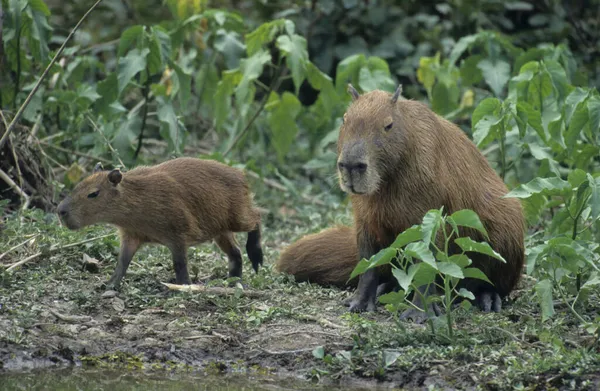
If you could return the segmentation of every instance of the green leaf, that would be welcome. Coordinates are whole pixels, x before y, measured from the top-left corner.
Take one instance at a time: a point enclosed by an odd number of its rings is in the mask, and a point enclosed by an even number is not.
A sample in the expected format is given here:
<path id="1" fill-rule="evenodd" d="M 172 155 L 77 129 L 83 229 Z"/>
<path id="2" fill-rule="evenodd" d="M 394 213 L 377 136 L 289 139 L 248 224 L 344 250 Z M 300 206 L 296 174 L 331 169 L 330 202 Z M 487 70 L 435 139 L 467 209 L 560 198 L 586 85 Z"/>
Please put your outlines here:
<path id="1" fill-rule="evenodd" d="M 27 0 L 28 5 L 32 9 L 41 13 L 45 16 L 48 17 L 52 14 L 51 13 L 48 7 L 43 0 Z"/>
<path id="2" fill-rule="evenodd" d="M 245 35 L 246 47 L 248 56 L 252 56 L 258 52 L 265 45 L 273 41 L 278 34 L 290 23 L 293 27 L 293 23 L 284 19 L 278 19 L 267 23 L 264 23 L 250 33 Z"/>
<path id="3" fill-rule="evenodd" d="M 591 209 L 591 214 L 592 220 L 596 220 L 600 215 L 600 177 L 594 178 L 588 173 L 586 173 L 587 178 L 591 191 L 591 196 L 589 202 Z"/>
<path id="4" fill-rule="evenodd" d="M 366 58 L 364 54 L 357 54 L 346 58 L 339 63 L 336 70 L 336 76 L 335 83 L 337 92 L 341 96 L 349 96 L 346 92 L 347 84 L 352 82 L 356 88 L 361 88 L 357 85 L 358 81 L 359 71 L 366 62 Z"/>
<path id="5" fill-rule="evenodd" d="M 394 242 L 389 246 L 393 248 L 399 249 L 412 242 L 414 242 L 422 239 L 421 227 L 416 225 L 407 229 L 398 235 Z"/>
<path id="6" fill-rule="evenodd" d="M 160 123 L 160 134 L 163 139 L 168 141 L 169 148 L 176 151 L 177 154 L 181 153 L 182 147 L 184 145 L 185 137 L 185 128 L 182 122 L 178 118 L 170 101 L 167 101 L 161 98 L 162 99 L 158 99 L 159 103 L 159 107 L 157 117 Z"/>
<path id="7" fill-rule="evenodd" d="M 226 119 L 231 113 L 231 96 L 234 92 L 235 86 L 241 78 L 241 73 L 237 70 L 232 70 L 222 72 L 222 77 L 217 86 L 215 97 L 215 111 L 214 115 L 215 121 L 215 129 L 220 130 Z"/>
<path id="8" fill-rule="evenodd" d="M 443 219 L 442 218 L 441 210 L 434 209 L 428 211 L 423 218 L 421 228 L 423 242 L 426 247 L 430 244 L 432 240 L 435 240 L 438 231 Z"/>
<path id="9" fill-rule="evenodd" d="M 459 245 L 463 251 L 468 252 L 475 252 L 487 255 L 494 258 L 499 260 L 504 263 L 507 263 L 502 256 L 491 248 L 489 244 L 485 242 L 479 242 L 475 241 L 469 237 L 455 238 L 455 243 Z"/>
<path id="10" fill-rule="evenodd" d="M 279 37 L 276 42 L 276 46 L 280 49 L 286 59 L 286 63 L 291 72 L 292 78 L 295 86 L 296 96 L 299 92 L 299 89 L 306 77 L 306 66 L 309 61 L 308 59 L 307 42 L 305 38 L 296 34 L 290 35 L 292 36 L 283 35 Z"/>
<path id="11" fill-rule="evenodd" d="M 414 258 L 419 259 L 428 264 L 432 267 L 437 270 L 437 267 L 435 259 L 432 253 L 427 244 L 423 242 L 414 242 L 409 244 L 405 247 L 404 254 L 406 256 L 410 256 Z"/>
<path id="12" fill-rule="evenodd" d="M 519 185 L 503 197 L 508 198 L 528 198 L 535 194 L 541 194 L 547 196 L 560 195 L 571 190 L 570 183 L 557 177 L 545 178 L 540 178 L 538 177 L 525 184 Z"/>
<path id="13" fill-rule="evenodd" d="M 270 109 L 270 114 L 268 120 L 272 136 L 272 142 L 280 160 L 283 161 L 284 156 L 287 154 L 295 139 L 298 130 L 297 125 L 295 120 L 301 110 L 301 103 L 294 95 L 286 91 L 282 95 L 280 101 L 276 104 L 274 108 Z"/>
<path id="14" fill-rule="evenodd" d="M 600 273 L 596 272 L 593 272 L 585 283 L 582 285 L 581 290 L 586 290 L 598 287 L 600 284 Z"/>
<path id="15" fill-rule="evenodd" d="M 317 346 L 312 352 L 313 356 L 317 359 L 323 359 L 325 355 L 323 346 Z"/>
<path id="16" fill-rule="evenodd" d="M 370 260 L 362 259 L 357 265 L 354 269 L 349 279 L 350 280 L 358 275 L 363 273 L 367 270 L 383 265 L 388 264 L 394 259 L 397 253 L 397 249 L 389 248 L 389 247 L 379 251 L 379 252 L 373 255 Z"/>
<path id="17" fill-rule="evenodd" d="M 600 142 L 600 97 L 594 95 L 589 98 L 587 104 L 588 113 L 589 117 L 589 124 L 591 132 L 596 135 L 597 142 Z"/>
<path id="18" fill-rule="evenodd" d="M 385 350 L 383 353 L 383 357 L 385 365 L 386 368 L 394 364 L 397 360 L 402 354 L 398 351 L 393 351 Z"/>
<path id="19" fill-rule="evenodd" d="M 228 31 L 224 29 L 218 29 L 215 35 L 213 47 L 224 56 L 226 68 L 232 69 L 238 67 L 240 60 L 244 55 L 246 51 L 246 47 L 240 39 L 240 34 L 234 31 Z"/>
<path id="20" fill-rule="evenodd" d="M 462 271 L 464 275 L 465 278 L 472 278 L 482 280 L 492 284 L 491 282 L 485 274 L 480 269 L 473 267 L 469 267 L 471 268 L 464 268 Z"/>
<path id="21" fill-rule="evenodd" d="M 580 137 L 581 132 L 585 125 L 588 123 L 589 117 L 586 101 L 585 101 L 578 104 L 569 123 L 567 130 L 565 134 L 565 144 L 569 150 L 573 150 L 577 141 Z"/>
<path id="22" fill-rule="evenodd" d="M 554 308 L 552 292 L 553 290 L 552 282 L 547 279 L 538 282 L 535 286 L 535 292 L 539 302 L 542 314 L 542 322 L 550 318 L 554 315 Z"/>
<path id="23" fill-rule="evenodd" d="M 360 68 L 358 76 L 358 85 L 362 91 L 370 91 L 378 89 L 391 92 L 395 91 L 396 86 L 392 78 L 391 79 L 389 68 L 387 62 L 380 58 L 372 56 L 367 61 L 367 63 Z"/>
<path id="24" fill-rule="evenodd" d="M 433 283 L 436 281 L 438 274 L 437 268 L 433 267 L 429 264 L 422 262 L 414 264 L 409 267 L 409 274 L 413 273 L 413 286 L 417 287 Z M 414 273 L 411 269 L 415 269 Z"/>
<path id="25" fill-rule="evenodd" d="M 450 262 L 438 262 L 437 264 L 439 272 L 446 275 L 460 279 L 463 279 L 464 277 L 463 273 L 461 269 L 457 264 Z"/>
<path id="26" fill-rule="evenodd" d="M 135 46 L 137 41 L 143 37 L 144 27 L 141 25 L 135 25 L 130 27 L 124 31 L 121 35 L 118 48 L 117 55 L 118 57 L 122 57 L 124 54 L 131 46 Z"/>
<path id="27" fill-rule="evenodd" d="M 407 273 L 403 270 L 397 268 L 393 268 L 392 272 L 394 277 L 395 277 L 398 282 L 400 286 L 404 291 L 408 291 L 409 288 L 415 274 L 417 270 L 416 268 L 409 269 L 409 273 Z"/>
<path id="28" fill-rule="evenodd" d="M 484 234 L 487 238 L 488 235 L 476 212 L 468 209 L 464 209 L 453 213 L 450 217 L 458 226 L 462 226 L 472 228 L 477 230 Z"/>
<path id="29" fill-rule="evenodd" d="M 496 96 L 500 96 L 510 77 L 510 66 L 507 62 L 500 60 L 493 61 L 486 59 L 479 62 L 478 67 L 482 72 L 484 79 Z"/>
<path id="30" fill-rule="evenodd" d="M 133 49 L 124 57 L 119 58 L 117 70 L 118 90 L 119 97 L 130 81 L 140 72 L 146 68 L 146 58 L 149 52 L 149 49 L 144 49 L 140 51 L 139 49 Z"/>
<path id="31" fill-rule="evenodd" d="M 499 116 L 502 105 L 499 99 L 491 97 L 485 99 L 481 101 L 474 111 L 472 117 L 472 127 L 475 127 L 480 120 L 487 116 Z"/>
<path id="32" fill-rule="evenodd" d="M 399 291 L 397 292 L 390 292 L 379 296 L 379 302 L 383 304 L 391 304 L 396 305 L 400 304 L 404 302 L 405 295 L 405 291 Z"/>
<path id="33" fill-rule="evenodd" d="M 470 300 L 475 300 L 475 297 L 472 292 L 464 288 L 460 288 L 458 292 L 458 296 L 466 298 Z"/>
<path id="34" fill-rule="evenodd" d="M 172 94 L 178 93 L 179 98 L 181 107 L 187 107 L 187 103 L 188 103 L 191 96 L 191 75 L 188 74 L 177 64 L 175 62 L 169 61 L 170 67 L 174 69 L 175 72 L 174 85 Z"/>
<path id="35" fill-rule="evenodd" d="M 458 40 L 458 41 L 453 47 L 449 57 L 450 64 L 455 64 L 462 54 L 478 40 L 481 36 L 481 34 L 475 34 L 471 35 L 465 36 Z"/>
<path id="36" fill-rule="evenodd" d="M 581 184 L 587 180 L 587 173 L 581 169 L 576 169 L 568 173 L 568 181 L 572 188 L 576 188 L 581 185 Z"/>
<path id="37" fill-rule="evenodd" d="M 447 261 L 455 263 L 463 269 L 470 265 L 472 262 L 469 258 L 469 257 L 464 254 L 455 254 L 447 258 Z"/>
<path id="38" fill-rule="evenodd" d="M 247 103 L 253 99 L 253 94 L 250 88 L 255 80 L 259 78 L 262 73 L 265 64 L 271 61 L 271 55 L 265 50 L 259 50 L 253 55 L 245 59 L 242 59 L 240 63 L 240 71 L 243 76 L 236 89 L 236 98 L 241 103 Z"/>
<path id="39" fill-rule="evenodd" d="M 518 102 L 516 107 L 517 115 L 521 120 L 535 130 L 538 135 L 542 140 L 542 141 L 546 142 L 547 136 L 544 129 L 542 124 L 542 120 L 540 112 L 534 109 L 529 103 L 524 101 Z"/>
<path id="40" fill-rule="evenodd" d="M 171 39 L 167 32 L 160 27 L 154 26 L 150 28 L 148 47 L 150 51 L 147 59 L 148 65 L 148 69 L 151 76 L 163 72 L 170 60 L 171 54 Z"/>

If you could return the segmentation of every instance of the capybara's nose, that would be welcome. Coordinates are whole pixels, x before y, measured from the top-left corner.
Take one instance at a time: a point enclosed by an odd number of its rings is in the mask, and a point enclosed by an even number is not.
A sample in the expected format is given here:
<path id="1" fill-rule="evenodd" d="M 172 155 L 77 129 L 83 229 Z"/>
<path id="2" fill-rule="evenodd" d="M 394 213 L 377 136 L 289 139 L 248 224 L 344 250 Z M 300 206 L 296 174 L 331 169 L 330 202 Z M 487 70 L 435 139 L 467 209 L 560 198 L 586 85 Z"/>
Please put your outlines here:
<path id="1" fill-rule="evenodd" d="M 365 172 L 367 168 L 367 164 L 362 162 L 355 163 L 351 163 L 339 162 L 338 165 L 340 171 L 346 170 L 349 173 L 355 171 L 361 174 Z"/>
<path id="2" fill-rule="evenodd" d="M 64 217 L 68 214 L 67 207 L 66 209 L 65 204 L 62 203 L 58 206 L 57 211 L 57 212 L 60 217 Z"/>

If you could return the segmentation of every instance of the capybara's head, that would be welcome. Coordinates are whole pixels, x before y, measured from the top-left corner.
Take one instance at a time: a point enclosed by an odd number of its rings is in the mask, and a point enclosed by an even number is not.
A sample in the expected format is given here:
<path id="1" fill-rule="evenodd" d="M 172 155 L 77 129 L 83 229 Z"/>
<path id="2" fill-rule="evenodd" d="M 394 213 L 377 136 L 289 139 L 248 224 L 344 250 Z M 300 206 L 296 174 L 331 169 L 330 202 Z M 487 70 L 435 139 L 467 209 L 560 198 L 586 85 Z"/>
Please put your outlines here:
<path id="1" fill-rule="evenodd" d="M 401 120 L 396 109 L 396 105 L 402 91 L 401 85 L 394 94 L 378 90 L 361 95 L 349 83 L 348 90 L 354 100 L 344 115 L 338 138 L 338 153 L 337 166 L 341 190 L 354 194 L 363 194 L 368 195 L 376 192 L 388 169 L 394 167 L 397 159 L 402 159 L 401 150 L 406 137 L 400 125 Z"/>
<path id="2" fill-rule="evenodd" d="M 116 199 L 119 195 L 119 190 L 118 186 L 122 178 L 122 174 L 118 168 L 111 171 L 104 171 L 102 165 L 97 163 L 92 174 L 76 185 L 71 194 L 64 199 L 57 207 L 57 212 L 61 221 L 70 229 L 74 230 L 100 222 L 109 222 L 112 214 L 114 214 L 113 206 Z"/>

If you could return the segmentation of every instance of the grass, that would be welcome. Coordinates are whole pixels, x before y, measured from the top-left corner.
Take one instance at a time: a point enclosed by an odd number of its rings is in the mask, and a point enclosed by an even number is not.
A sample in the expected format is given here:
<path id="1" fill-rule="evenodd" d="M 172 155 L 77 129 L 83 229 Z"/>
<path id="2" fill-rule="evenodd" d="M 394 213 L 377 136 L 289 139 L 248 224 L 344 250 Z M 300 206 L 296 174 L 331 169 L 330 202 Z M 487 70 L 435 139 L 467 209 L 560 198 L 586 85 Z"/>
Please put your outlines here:
<path id="1" fill-rule="evenodd" d="M 294 374 L 323 383 L 358 380 L 409 388 L 448 387 L 498 390 L 511 389 L 597 389 L 600 385 L 600 353 L 598 343 L 584 331 L 566 307 L 557 306 L 555 317 L 542 323 L 537 305 L 532 298 L 534 279 L 525 276 L 512 296 L 512 301 L 500 314 L 484 314 L 475 309 L 458 309 L 456 313 L 456 336 L 452 342 L 441 332 L 434 334 L 424 325 L 398 321 L 381 306 L 375 314 L 349 314 L 341 302 L 350 292 L 303 283 L 298 285 L 291 277 L 274 273 L 273 265 L 281 249 L 301 236 L 340 222 L 351 223 L 349 207 L 330 197 L 327 208 L 300 202 L 290 203 L 287 195 L 264 190 L 258 192 L 257 202 L 272 212 L 264 220 L 265 267 L 256 275 L 245 257 L 243 281 L 247 288 L 263 293 L 259 298 L 248 298 L 239 292 L 230 295 L 172 292 L 160 283 L 174 280 L 169 251 L 162 247 L 146 247 L 137 254 L 123 281 L 121 292 L 117 297 L 103 298 L 101 286 L 113 272 L 118 251 L 117 234 L 70 248 L 65 245 L 113 233 L 114 229 L 97 225 L 74 233 L 60 227 L 55 216 L 36 210 L 7 218 L 0 242 L 0 253 L 38 234 L 33 241 L 8 254 L 1 262 L 6 266 L 41 251 L 43 255 L 9 272 L 0 266 L 0 367 L 19 369 L 17 362 L 44 360 L 48 363 L 82 362 L 88 366 L 114 366 L 151 371 L 179 368 L 210 373 Z M 226 287 L 227 263 L 225 255 L 213 244 L 204 244 L 190 250 L 190 274 L 197 282 Z M 100 262 L 101 266 L 97 273 L 85 269 L 81 261 L 84 253 Z M 592 317 L 597 308 L 579 308 L 581 314 Z"/>

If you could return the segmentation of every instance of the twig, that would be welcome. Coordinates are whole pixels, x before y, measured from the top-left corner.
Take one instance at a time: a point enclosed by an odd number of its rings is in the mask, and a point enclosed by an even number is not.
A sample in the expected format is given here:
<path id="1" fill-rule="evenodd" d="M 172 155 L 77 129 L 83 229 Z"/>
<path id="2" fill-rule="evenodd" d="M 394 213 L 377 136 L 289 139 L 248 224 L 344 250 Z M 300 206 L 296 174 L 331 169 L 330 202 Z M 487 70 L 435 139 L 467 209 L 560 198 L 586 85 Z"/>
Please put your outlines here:
<path id="1" fill-rule="evenodd" d="M 29 205 L 30 201 L 30 196 L 25 193 L 4 171 L 0 169 L 0 179 L 2 179 L 21 197 L 25 200 L 22 207 L 23 210 L 27 209 Z"/>
<path id="2" fill-rule="evenodd" d="M 63 152 L 72 154 L 78 156 L 83 157 L 94 160 L 100 161 L 106 163 L 112 163 L 112 161 L 108 159 L 103 158 L 80 152 L 71 150 L 55 145 L 39 140 L 38 139 L 38 143 L 42 145 L 47 146 L 56 150 Z"/>
<path id="3" fill-rule="evenodd" d="M 35 259 L 44 254 L 49 254 L 53 252 L 77 246 L 84 244 L 101 239 L 114 235 L 114 233 L 104 235 L 88 239 L 78 242 L 69 244 L 62 246 L 51 246 L 47 252 L 39 252 L 28 257 L 22 260 L 17 262 L 10 265 L 3 265 L 8 268 L 6 270 L 7 272 L 30 261 L 31 260 Z"/>
<path id="4" fill-rule="evenodd" d="M 53 309 L 48 309 L 49 312 L 57 318 L 68 323 L 85 323 L 91 321 L 93 318 L 89 316 L 66 315 L 60 313 Z"/>
<path id="5" fill-rule="evenodd" d="M 67 37 L 36 83 L 24 102 L 17 112 L 0 140 L 0 149 L 4 144 L 8 136 L 13 130 L 27 107 L 43 81 L 54 64 L 61 55 L 64 50 L 66 45 L 85 19 L 103 0 L 97 0 L 82 17 Z"/>
<path id="6" fill-rule="evenodd" d="M 228 296 L 233 295 L 239 292 L 243 295 L 252 298 L 262 298 L 270 296 L 270 294 L 266 292 L 251 290 L 239 290 L 235 288 L 221 287 L 209 287 L 198 285 L 182 285 L 166 283 L 162 282 L 162 284 L 172 290 L 182 291 L 187 292 L 200 292 L 208 294 L 213 294 L 221 296 Z"/>
<path id="7" fill-rule="evenodd" d="M 41 234 L 35 234 L 34 236 L 12 247 L 0 255 L 0 260 L 6 256 L 9 253 L 15 250 L 31 241 Z"/>
<path id="8" fill-rule="evenodd" d="M 311 352 L 315 349 L 313 348 L 306 348 L 293 350 L 283 351 L 273 351 L 269 350 L 259 347 L 258 349 L 265 353 L 272 355 L 280 355 L 295 354 L 302 353 Z"/>
<path id="9" fill-rule="evenodd" d="M 107 144 L 109 148 L 113 153 L 113 154 L 118 160 L 122 167 L 124 168 L 126 167 L 122 160 L 121 160 L 119 155 L 117 151 L 113 148 L 110 142 L 103 132 L 97 125 L 91 117 L 91 116 L 87 115 L 87 117 L 90 122 L 96 131 L 98 131 L 102 136 Z"/>
<path id="10" fill-rule="evenodd" d="M 328 320 L 324 318 L 319 318 L 315 316 L 307 315 L 299 315 L 298 317 L 299 319 L 313 321 L 323 326 L 327 326 L 332 328 L 341 329 L 346 329 L 346 327 L 341 325 L 335 324 Z"/>
<path id="11" fill-rule="evenodd" d="M 40 129 L 41 125 L 42 114 L 40 113 L 37 118 L 31 130 L 30 134 L 27 139 L 27 143 L 32 143 L 36 137 L 37 133 Z"/>
<path id="12" fill-rule="evenodd" d="M 241 138 L 245 135 L 259 115 L 263 110 L 267 102 L 272 91 L 276 91 L 281 83 L 283 77 L 287 71 L 287 69 L 282 72 L 279 70 L 283 66 L 279 65 L 277 75 L 273 80 L 268 90 L 262 100 L 257 110 L 253 116 L 242 131 L 238 134 L 230 145 L 223 154 L 223 156 L 227 156 Z"/>
<path id="13" fill-rule="evenodd" d="M 23 177 L 22 172 L 20 168 L 19 159 L 15 149 L 14 138 L 11 134 L 10 138 L 11 150 L 13 157 L 14 161 L 14 165 L 16 169 L 20 188 L 23 189 L 24 187 Z M 24 206 L 23 209 L 24 210 L 28 207 Z"/>

